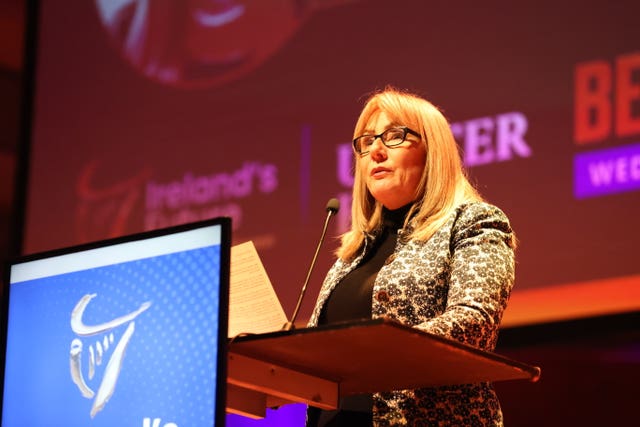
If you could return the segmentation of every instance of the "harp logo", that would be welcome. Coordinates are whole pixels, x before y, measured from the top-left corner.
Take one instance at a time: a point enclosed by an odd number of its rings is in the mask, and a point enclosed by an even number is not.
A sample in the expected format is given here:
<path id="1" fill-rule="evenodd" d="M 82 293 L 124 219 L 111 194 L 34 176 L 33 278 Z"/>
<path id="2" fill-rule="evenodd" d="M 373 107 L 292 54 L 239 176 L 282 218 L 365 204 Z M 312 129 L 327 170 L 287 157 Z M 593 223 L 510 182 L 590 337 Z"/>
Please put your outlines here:
<path id="1" fill-rule="evenodd" d="M 89 303 L 98 294 L 87 294 L 80 299 L 72 311 L 71 316 L 71 329 L 79 337 L 72 340 L 70 348 L 70 372 L 72 380 L 76 385 L 84 398 L 94 399 L 90 413 L 92 419 L 97 413 L 102 410 L 115 391 L 116 384 L 120 373 L 125 352 L 135 330 L 135 319 L 152 305 L 150 301 L 145 302 L 136 310 L 107 322 L 95 325 L 85 325 L 82 319 L 84 311 Z M 104 369 L 101 381 L 97 388 L 97 392 L 88 385 L 84 375 L 81 363 L 85 344 L 80 338 L 87 338 L 91 337 L 96 340 L 88 345 L 88 358 L 87 377 L 90 383 L 95 378 L 97 368 L 103 364 L 110 350 L 112 351 Z M 114 329 L 126 324 L 126 330 L 115 344 Z"/>

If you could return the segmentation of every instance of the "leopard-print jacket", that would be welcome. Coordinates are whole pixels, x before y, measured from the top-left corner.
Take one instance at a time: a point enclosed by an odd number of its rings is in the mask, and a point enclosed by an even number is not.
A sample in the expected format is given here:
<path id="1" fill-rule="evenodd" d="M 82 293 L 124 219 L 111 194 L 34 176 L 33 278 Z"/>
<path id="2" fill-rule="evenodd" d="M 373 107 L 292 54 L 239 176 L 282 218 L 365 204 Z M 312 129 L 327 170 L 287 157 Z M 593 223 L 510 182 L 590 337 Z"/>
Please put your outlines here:
<path id="1" fill-rule="evenodd" d="M 499 326 L 514 280 L 514 236 L 508 220 L 503 212 L 495 206 L 478 202 L 460 205 L 441 228 L 427 241 L 408 240 L 406 236 L 411 232 L 412 224 L 399 232 L 395 251 L 387 260 L 375 279 L 372 303 L 372 318 L 384 317 L 486 350 L 493 350 L 496 344 Z M 499 403 L 492 386 L 488 383 L 472 384 L 375 393 L 373 410 L 374 426 L 502 426 L 503 418 Z M 344 276 L 356 267 L 371 247 L 375 236 L 367 236 L 361 253 L 351 262 L 337 260 L 328 273 L 322 287 L 308 326 L 316 326 L 322 308 L 333 289 Z"/>

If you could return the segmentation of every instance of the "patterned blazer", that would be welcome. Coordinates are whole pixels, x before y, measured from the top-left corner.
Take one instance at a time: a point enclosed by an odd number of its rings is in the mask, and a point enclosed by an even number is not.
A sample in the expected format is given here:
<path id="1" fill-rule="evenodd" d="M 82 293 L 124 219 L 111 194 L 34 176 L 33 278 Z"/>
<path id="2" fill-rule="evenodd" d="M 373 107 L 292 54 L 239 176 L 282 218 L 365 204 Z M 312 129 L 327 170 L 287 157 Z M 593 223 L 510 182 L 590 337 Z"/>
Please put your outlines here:
<path id="1" fill-rule="evenodd" d="M 384 317 L 486 350 L 493 350 L 496 344 L 499 326 L 514 280 L 514 236 L 507 217 L 499 208 L 485 203 L 476 202 L 460 205 L 437 232 L 427 242 L 406 239 L 415 225 L 410 223 L 407 228 L 399 231 L 395 250 L 378 273 L 374 283 L 372 303 L 372 318 Z M 374 393 L 374 426 L 412 425 L 429 426 L 502 426 L 502 415 L 496 395 L 489 383 L 474 384 Z M 349 263 L 338 259 L 326 276 L 308 326 L 316 326 L 322 308 L 333 289 L 343 277 L 357 266 L 370 248 L 376 236 L 366 236 L 361 253 Z"/>

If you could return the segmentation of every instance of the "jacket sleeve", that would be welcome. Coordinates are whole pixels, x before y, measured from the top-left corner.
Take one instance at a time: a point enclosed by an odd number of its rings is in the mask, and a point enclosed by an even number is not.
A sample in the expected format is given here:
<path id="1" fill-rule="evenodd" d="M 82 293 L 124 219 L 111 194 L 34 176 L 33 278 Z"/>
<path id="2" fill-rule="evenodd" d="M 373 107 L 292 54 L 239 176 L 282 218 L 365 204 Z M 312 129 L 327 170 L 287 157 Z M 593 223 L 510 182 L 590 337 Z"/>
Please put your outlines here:
<path id="1" fill-rule="evenodd" d="M 499 208 L 483 203 L 463 206 L 453 228 L 450 245 L 451 263 L 446 309 L 443 313 L 417 326 L 428 332 L 448 337 L 485 350 L 492 350 L 496 344 L 499 325 L 514 282 L 514 243 L 515 237 L 505 214 Z"/>

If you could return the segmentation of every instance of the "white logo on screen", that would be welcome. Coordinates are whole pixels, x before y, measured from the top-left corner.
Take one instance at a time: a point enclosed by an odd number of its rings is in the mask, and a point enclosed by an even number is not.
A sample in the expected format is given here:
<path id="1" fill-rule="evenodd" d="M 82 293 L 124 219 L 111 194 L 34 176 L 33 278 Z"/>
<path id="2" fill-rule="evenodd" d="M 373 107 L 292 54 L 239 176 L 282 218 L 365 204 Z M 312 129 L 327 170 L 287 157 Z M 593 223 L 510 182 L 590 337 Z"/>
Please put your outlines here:
<path id="1" fill-rule="evenodd" d="M 97 337 L 95 343 L 88 346 L 89 359 L 88 364 L 88 378 L 90 382 L 95 377 L 96 367 L 101 365 L 108 351 L 113 347 L 113 351 L 106 365 L 96 394 L 86 382 L 82 371 L 81 359 L 84 343 L 78 338 L 72 339 L 70 353 L 70 371 L 72 379 L 83 396 L 88 399 L 95 398 L 90 413 L 91 418 L 101 411 L 113 394 L 120 372 L 124 355 L 135 329 L 134 319 L 152 305 L 150 301 L 145 302 L 136 310 L 107 322 L 96 325 L 85 325 L 81 319 L 88 304 L 98 294 L 87 294 L 80 299 L 72 311 L 71 316 L 71 330 L 80 337 L 91 337 L 103 334 L 102 337 Z M 114 347 L 114 329 L 124 324 L 128 324 L 127 328 Z"/>

